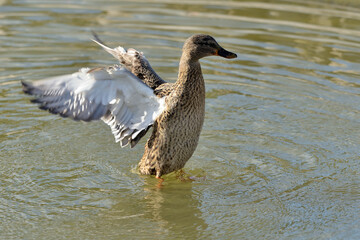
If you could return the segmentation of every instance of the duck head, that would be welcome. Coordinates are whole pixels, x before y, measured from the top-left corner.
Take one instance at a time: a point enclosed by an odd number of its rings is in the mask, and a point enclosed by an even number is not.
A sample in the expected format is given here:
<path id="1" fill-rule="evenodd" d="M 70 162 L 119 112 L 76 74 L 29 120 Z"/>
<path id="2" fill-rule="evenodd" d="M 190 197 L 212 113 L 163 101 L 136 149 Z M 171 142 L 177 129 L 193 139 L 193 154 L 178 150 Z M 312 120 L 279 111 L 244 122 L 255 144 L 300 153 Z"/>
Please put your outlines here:
<path id="1" fill-rule="evenodd" d="M 196 61 L 200 59 L 201 58 L 208 56 L 220 56 L 222 57 L 231 59 L 232 58 L 236 58 L 237 56 L 236 54 L 228 51 L 221 47 L 214 38 L 209 35 L 201 34 L 197 34 L 199 35 L 194 35 L 187 39 L 184 44 L 183 49 L 183 54 L 187 54 L 190 58 L 191 59 Z"/>

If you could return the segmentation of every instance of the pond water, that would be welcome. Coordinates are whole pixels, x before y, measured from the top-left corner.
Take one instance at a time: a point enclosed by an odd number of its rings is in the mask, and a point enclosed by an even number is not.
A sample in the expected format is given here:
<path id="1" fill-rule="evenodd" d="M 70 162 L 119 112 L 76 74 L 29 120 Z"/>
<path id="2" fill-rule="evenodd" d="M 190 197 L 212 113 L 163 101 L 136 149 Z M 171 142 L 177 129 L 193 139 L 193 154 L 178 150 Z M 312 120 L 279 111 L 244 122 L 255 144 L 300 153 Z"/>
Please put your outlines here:
<path id="1" fill-rule="evenodd" d="M 359 179 L 360 131 L 360 3 L 356 1 L 302 1 L 298 0 L 252 1 L 182 1 L 178 3 L 168 0 L 105 1 L 89 0 L 48 1 L 42 0 L 0 0 L 0 239 L 356 239 L 360 239 L 360 183 Z M 91 30 L 95 31 L 111 46 L 131 47 L 143 51 L 160 76 L 172 82 L 176 80 L 179 57 L 184 39 L 195 33 L 205 33 L 213 35 L 223 47 L 238 54 L 238 59 L 229 60 L 212 57 L 201 60 L 206 86 L 206 118 L 198 148 L 184 169 L 187 174 L 195 177 L 196 181 L 183 181 L 174 174 L 167 175 L 161 188 L 157 187 L 158 181 L 152 177 L 138 175 L 136 166 L 143 153 L 144 138 L 134 149 L 121 148 L 115 143 L 109 127 L 100 122 L 84 123 L 61 118 L 40 110 L 29 102 L 30 97 L 22 93 L 20 80 L 32 81 L 52 76 L 75 72 L 80 68 L 110 65 L 117 62 L 91 41 Z"/>

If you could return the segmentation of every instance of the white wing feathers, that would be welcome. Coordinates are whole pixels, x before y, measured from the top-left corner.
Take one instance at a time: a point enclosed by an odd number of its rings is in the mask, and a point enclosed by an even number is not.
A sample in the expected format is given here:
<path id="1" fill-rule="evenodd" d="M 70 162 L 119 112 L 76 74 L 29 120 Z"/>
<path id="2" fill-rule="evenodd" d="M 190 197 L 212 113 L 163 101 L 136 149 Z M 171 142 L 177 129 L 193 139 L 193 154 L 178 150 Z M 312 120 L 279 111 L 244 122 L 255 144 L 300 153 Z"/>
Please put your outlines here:
<path id="1" fill-rule="evenodd" d="M 41 109 L 49 110 L 52 113 L 78 120 L 88 121 L 101 119 L 110 126 L 116 140 L 123 147 L 129 143 L 133 148 L 164 109 L 165 105 L 165 99 L 156 97 L 152 89 L 123 67 L 116 65 L 114 67 L 94 69 L 83 68 L 74 74 L 61 76 L 47 79 L 33 83 L 27 83 L 23 82 L 24 92 L 36 96 L 33 102 L 39 103 Z"/>

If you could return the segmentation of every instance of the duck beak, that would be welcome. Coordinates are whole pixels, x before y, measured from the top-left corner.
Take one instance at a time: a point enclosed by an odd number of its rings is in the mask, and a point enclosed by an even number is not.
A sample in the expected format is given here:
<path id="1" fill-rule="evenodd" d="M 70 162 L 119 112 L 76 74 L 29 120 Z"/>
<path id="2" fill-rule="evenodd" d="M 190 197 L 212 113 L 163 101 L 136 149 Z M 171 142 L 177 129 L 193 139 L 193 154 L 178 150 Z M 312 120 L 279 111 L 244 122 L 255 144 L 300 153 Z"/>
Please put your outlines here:
<path id="1" fill-rule="evenodd" d="M 230 59 L 236 58 L 237 56 L 236 54 L 228 51 L 223 48 L 221 48 L 215 52 L 215 55 Z"/>

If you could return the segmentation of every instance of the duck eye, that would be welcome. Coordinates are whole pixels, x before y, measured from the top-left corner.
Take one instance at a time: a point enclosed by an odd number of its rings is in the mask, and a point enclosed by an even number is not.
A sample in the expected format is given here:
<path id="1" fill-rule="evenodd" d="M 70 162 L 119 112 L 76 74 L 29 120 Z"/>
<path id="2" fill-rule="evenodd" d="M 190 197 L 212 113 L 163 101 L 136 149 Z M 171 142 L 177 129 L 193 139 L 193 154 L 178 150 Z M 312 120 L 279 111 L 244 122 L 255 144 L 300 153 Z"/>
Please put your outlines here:
<path id="1" fill-rule="evenodd" d="M 203 45 L 206 46 L 213 48 L 217 48 L 216 44 L 211 42 L 204 42 Z"/>
<path id="2" fill-rule="evenodd" d="M 217 48 L 217 46 L 213 43 L 209 43 L 208 45 L 213 48 Z"/>
<path id="3" fill-rule="evenodd" d="M 217 44 L 216 44 L 212 41 L 209 39 L 207 42 L 206 39 L 201 40 L 203 41 L 195 42 L 196 44 L 209 47 L 217 49 L 215 48 L 217 48 Z"/>

